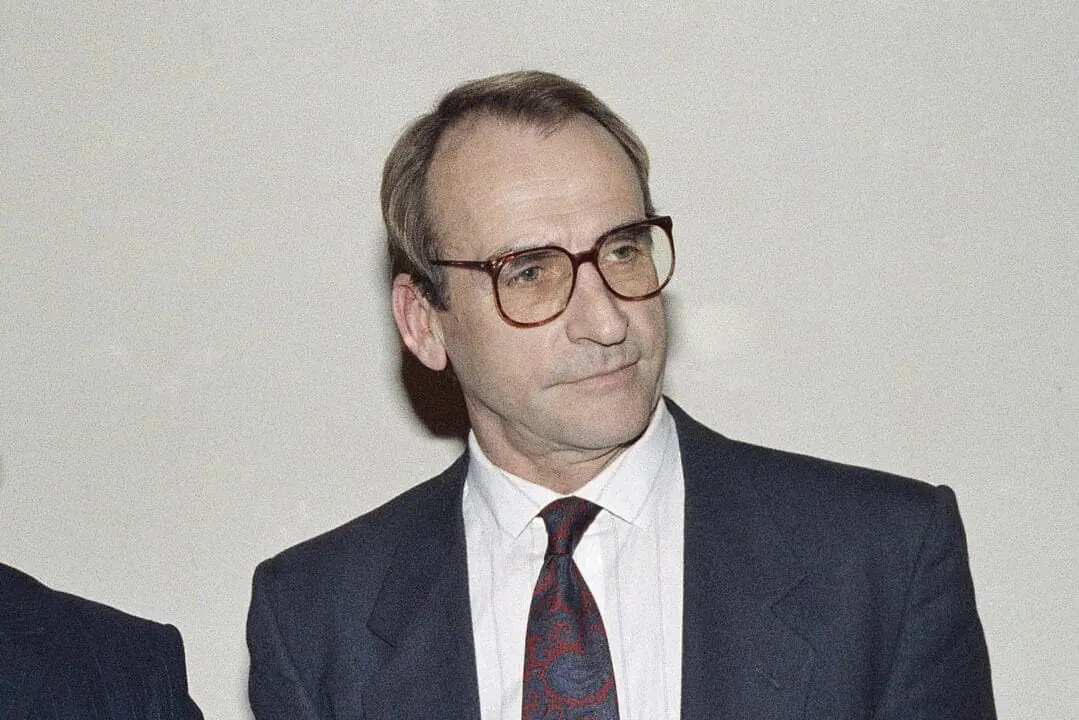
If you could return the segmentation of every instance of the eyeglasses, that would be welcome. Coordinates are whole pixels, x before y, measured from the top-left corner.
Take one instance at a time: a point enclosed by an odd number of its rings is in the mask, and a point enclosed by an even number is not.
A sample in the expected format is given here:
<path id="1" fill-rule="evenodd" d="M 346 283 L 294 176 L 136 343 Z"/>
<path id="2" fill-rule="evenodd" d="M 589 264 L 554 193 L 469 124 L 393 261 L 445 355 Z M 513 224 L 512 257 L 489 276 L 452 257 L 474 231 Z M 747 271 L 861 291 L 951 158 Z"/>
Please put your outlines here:
<path id="1" fill-rule="evenodd" d="M 633 301 L 654 297 L 665 287 L 673 274 L 675 259 L 671 217 L 658 216 L 616 227 L 600 236 L 590 250 L 575 254 L 559 246 L 544 246 L 504 254 L 485 261 L 431 260 L 434 265 L 484 271 L 491 277 L 498 309 L 505 321 L 516 327 L 533 327 L 549 322 L 559 316 L 568 305 L 575 287 L 579 265 L 592 263 L 609 291 L 619 299 Z"/>

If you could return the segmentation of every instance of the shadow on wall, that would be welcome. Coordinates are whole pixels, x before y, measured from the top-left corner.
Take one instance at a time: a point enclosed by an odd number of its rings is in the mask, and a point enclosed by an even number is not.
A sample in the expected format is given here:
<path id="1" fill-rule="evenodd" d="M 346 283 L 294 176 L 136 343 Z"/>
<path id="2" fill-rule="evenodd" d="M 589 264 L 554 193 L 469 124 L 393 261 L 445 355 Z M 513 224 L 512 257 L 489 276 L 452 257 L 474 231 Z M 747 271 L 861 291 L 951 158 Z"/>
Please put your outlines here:
<path id="1" fill-rule="evenodd" d="M 432 435 L 442 438 L 456 438 L 465 441 L 469 430 L 467 412 L 461 391 L 451 368 L 441 372 L 434 372 L 422 364 L 406 349 L 402 347 L 400 371 L 401 380 L 413 409 Z"/>
<path id="2" fill-rule="evenodd" d="M 397 345 L 401 359 L 399 369 L 400 378 L 414 412 L 432 435 L 441 438 L 456 438 L 466 443 L 470 426 L 462 393 L 451 368 L 436 373 L 422 364 L 402 343 L 395 328 L 393 334 L 398 338 Z M 384 252 L 381 259 L 384 276 L 391 281 L 403 269 L 394 268 L 390 252 Z M 379 242 L 384 249 L 390 245 L 384 231 L 379 237 Z M 392 318 L 392 310 L 387 306 L 385 310 L 387 318 Z M 390 293 L 386 292 L 385 298 L 389 301 Z"/>

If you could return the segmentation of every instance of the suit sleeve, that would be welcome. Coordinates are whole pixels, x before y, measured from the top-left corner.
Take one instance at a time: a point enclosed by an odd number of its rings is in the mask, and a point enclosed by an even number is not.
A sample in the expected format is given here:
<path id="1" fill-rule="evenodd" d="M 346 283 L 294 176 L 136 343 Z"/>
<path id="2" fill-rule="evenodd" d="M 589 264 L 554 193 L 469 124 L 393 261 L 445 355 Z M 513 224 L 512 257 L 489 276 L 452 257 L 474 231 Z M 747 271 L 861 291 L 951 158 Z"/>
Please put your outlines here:
<path id="1" fill-rule="evenodd" d="M 996 718 L 992 693 L 988 652 L 981 623 L 977 613 L 964 532 L 954 494 L 949 488 L 939 488 L 932 516 L 925 530 L 907 590 L 907 599 L 895 654 L 884 692 L 874 717 L 878 720 L 992 720 Z"/>
<path id="2" fill-rule="evenodd" d="M 252 596 L 247 622 L 247 640 L 250 656 L 250 666 L 248 688 L 250 704 L 256 720 L 317 720 L 320 716 L 316 705 L 298 673 L 289 650 L 281 634 L 272 591 L 272 567 L 268 561 L 259 565 L 254 574 Z"/>
<path id="3" fill-rule="evenodd" d="M 166 697 L 165 704 L 172 711 L 167 715 L 174 720 L 203 720 L 203 715 L 189 694 L 183 641 L 179 631 L 174 626 L 164 626 L 164 643 L 166 648 L 163 653 L 167 669 L 163 679 Z"/>

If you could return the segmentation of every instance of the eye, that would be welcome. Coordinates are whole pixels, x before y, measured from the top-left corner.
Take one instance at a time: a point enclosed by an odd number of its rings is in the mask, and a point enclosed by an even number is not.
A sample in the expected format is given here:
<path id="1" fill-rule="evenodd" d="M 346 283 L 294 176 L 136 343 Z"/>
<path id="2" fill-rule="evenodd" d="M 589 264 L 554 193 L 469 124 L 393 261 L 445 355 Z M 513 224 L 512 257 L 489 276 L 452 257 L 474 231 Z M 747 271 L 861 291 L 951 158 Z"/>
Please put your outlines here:
<path id="1" fill-rule="evenodd" d="M 639 244 L 632 242 L 618 241 L 620 242 L 613 243 L 608 252 L 608 254 L 612 260 L 623 262 L 630 261 L 636 258 L 642 252 Z"/>
<path id="2" fill-rule="evenodd" d="M 543 271 L 541 267 L 537 265 L 521 268 L 514 268 L 514 271 L 507 277 L 506 282 L 519 285 L 524 284 L 534 283 L 538 281 Z"/>
<path id="3" fill-rule="evenodd" d="M 541 285 L 554 282 L 567 272 L 568 258 L 562 253 L 549 250 L 539 250 L 527 252 L 512 258 L 502 266 L 499 276 L 499 285 L 508 288 L 518 288 Z"/>
<path id="4" fill-rule="evenodd" d="M 623 264 L 634 262 L 647 255 L 651 252 L 652 235 L 649 227 L 637 227 L 627 229 L 608 238 L 602 250 L 602 255 L 605 262 Z"/>

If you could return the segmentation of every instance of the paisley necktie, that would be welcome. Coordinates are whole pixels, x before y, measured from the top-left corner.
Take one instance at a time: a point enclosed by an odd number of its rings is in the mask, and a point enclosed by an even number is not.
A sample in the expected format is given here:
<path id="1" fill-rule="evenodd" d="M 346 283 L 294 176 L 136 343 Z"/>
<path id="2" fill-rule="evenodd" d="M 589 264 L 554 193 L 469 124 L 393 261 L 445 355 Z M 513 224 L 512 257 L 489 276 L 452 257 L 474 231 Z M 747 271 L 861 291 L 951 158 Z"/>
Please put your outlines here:
<path id="1" fill-rule="evenodd" d="M 618 720 L 618 713 L 613 668 L 605 629 L 595 600 L 571 555 L 581 538 L 600 510 L 597 505 L 578 497 L 566 497 L 553 502 L 540 512 L 548 533 L 548 544 L 542 568 L 534 590 L 527 624 L 522 720 Z"/>

